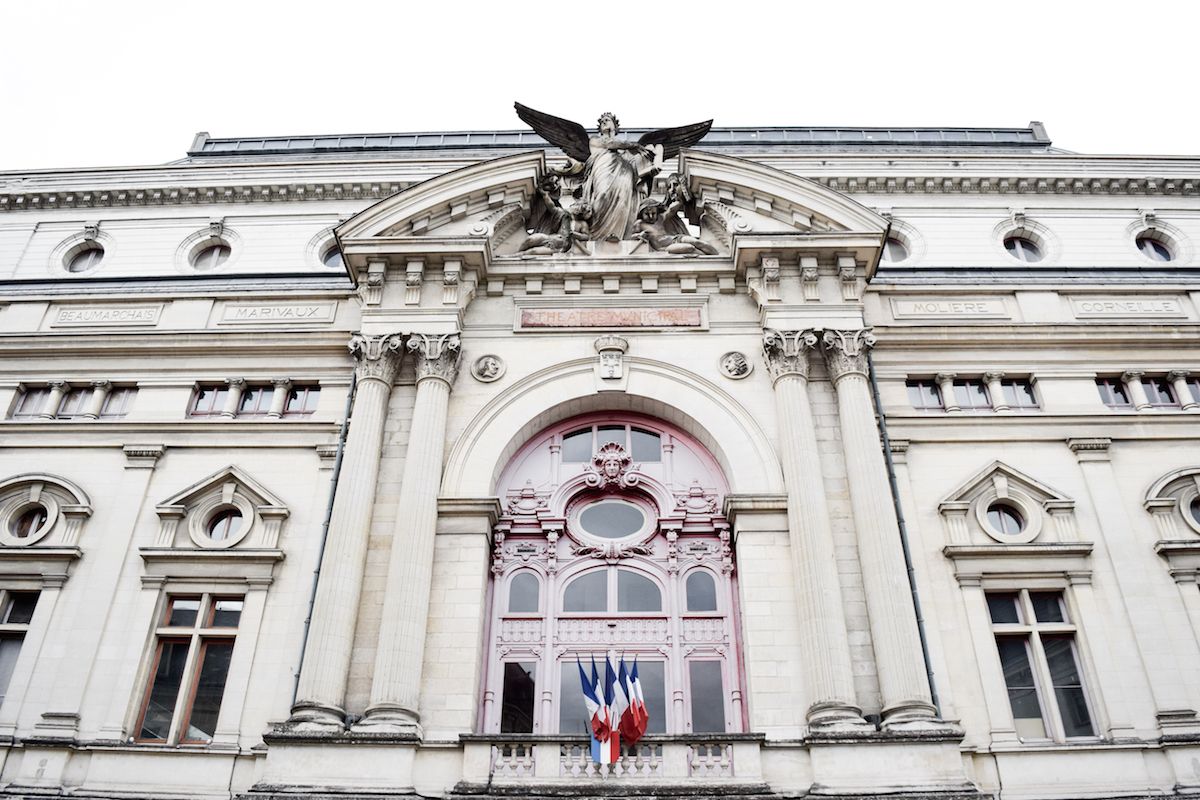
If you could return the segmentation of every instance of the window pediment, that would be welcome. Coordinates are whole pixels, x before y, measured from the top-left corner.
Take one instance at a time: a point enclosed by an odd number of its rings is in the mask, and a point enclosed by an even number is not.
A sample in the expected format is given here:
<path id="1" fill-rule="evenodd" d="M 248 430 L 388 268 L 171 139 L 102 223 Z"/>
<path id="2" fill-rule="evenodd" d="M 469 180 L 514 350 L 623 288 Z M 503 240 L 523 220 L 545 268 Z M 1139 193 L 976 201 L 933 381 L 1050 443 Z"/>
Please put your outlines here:
<path id="1" fill-rule="evenodd" d="M 71 562 L 80 557 L 79 539 L 85 522 L 92 515 L 92 506 L 89 498 L 81 488 L 64 478 L 44 473 L 26 473 L 0 482 L 0 574 L 19 575 L 63 576 Z"/>

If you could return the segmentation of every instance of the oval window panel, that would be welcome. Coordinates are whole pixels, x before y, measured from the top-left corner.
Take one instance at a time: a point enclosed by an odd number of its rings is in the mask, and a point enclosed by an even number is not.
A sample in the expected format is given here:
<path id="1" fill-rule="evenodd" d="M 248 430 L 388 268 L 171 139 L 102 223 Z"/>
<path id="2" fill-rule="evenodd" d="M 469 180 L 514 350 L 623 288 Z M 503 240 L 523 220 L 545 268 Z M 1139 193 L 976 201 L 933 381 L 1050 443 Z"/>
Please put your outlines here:
<path id="1" fill-rule="evenodd" d="M 579 517 L 579 524 L 586 533 L 602 538 L 615 539 L 626 537 L 636 533 L 642 529 L 645 523 L 645 515 L 640 509 L 629 503 L 613 500 L 598 502 L 590 505 L 582 511 Z"/>

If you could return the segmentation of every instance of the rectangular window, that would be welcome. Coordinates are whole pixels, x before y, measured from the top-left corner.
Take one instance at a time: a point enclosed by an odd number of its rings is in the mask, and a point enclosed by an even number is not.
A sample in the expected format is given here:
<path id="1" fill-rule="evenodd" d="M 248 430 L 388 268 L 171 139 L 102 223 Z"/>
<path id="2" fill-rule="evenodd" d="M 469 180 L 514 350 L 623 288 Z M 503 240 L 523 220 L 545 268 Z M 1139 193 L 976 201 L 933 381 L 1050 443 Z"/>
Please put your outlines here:
<path id="1" fill-rule="evenodd" d="M 1007 379 L 1000 381 L 1006 403 L 1013 409 L 1038 409 L 1039 407 L 1031 381 L 1024 379 Z"/>
<path id="2" fill-rule="evenodd" d="M 128 413 L 137 392 L 136 387 L 114 387 L 109 392 L 102 407 L 100 415 L 100 419 L 116 419 L 125 417 Z"/>
<path id="3" fill-rule="evenodd" d="M 56 418 L 71 418 L 80 416 L 87 411 L 94 394 L 94 388 L 89 387 L 72 388 L 64 394 L 57 410 Z"/>
<path id="4" fill-rule="evenodd" d="M 1101 400 L 1107 406 L 1111 408 L 1131 408 L 1132 404 L 1130 400 L 1123 380 L 1119 377 L 1101 377 L 1096 379 L 1096 383 Z"/>
<path id="5" fill-rule="evenodd" d="M 906 384 L 909 400 L 914 409 L 926 411 L 943 410 L 943 405 L 940 388 L 936 382 L 931 380 L 909 380 Z"/>
<path id="6" fill-rule="evenodd" d="M 1020 591 L 992 592 L 986 596 L 1017 733 L 1023 739 L 1060 739 L 1096 736 L 1084 691 L 1075 639 L 1075 628 L 1071 621 L 1062 591 Z"/>
<path id="7" fill-rule="evenodd" d="M 228 399 L 229 393 L 228 387 L 224 385 L 201 385 L 197 389 L 189 416 L 215 416 L 221 413 Z"/>
<path id="8" fill-rule="evenodd" d="M 692 661 L 688 663 L 692 722 L 691 732 L 696 733 L 722 733 L 726 732 L 725 713 L 725 699 L 722 676 L 722 664 L 718 661 Z"/>
<path id="9" fill-rule="evenodd" d="M 22 645 L 32 619 L 39 595 L 38 591 L 2 591 L 0 595 L 0 704 L 2 704 L 12 677 Z"/>
<path id="10" fill-rule="evenodd" d="M 12 414 L 12 418 L 36 418 L 41 414 L 49 399 L 50 389 L 44 388 L 26 387 L 21 394 Z"/>
<path id="11" fill-rule="evenodd" d="M 575 463 L 589 461 L 593 454 L 592 443 L 593 428 L 590 427 L 566 434 L 562 437 L 561 461 L 565 463 Z"/>
<path id="12" fill-rule="evenodd" d="M 1194 402 L 1200 403 L 1200 378 L 1193 377 L 1187 379 L 1187 383 L 1191 397 Z"/>
<path id="13" fill-rule="evenodd" d="M 500 733 L 532 733 L 534 729 L 534 717 L 536 705 L 535 677 L 536 671 L 536 664 L 532 662 L 505 662 L 504 668 Z"/>
<path id="14" fill-rule="evenodd" d="M 659 462 L 661 458 L 661 439 L 659 434 L 636 428 L 631 428 L 630 434 L 631 444 L 631 456 L 634 461 L 641 462 Z"/>
<path id="15" fill-rule="evenodd" d="M 270 411 L 274 395 L 274 387 L 266 386 L 246 386 L 242 393 L 237 414 L 241 416 L 264 416 Z"/>
<path id="16" fill-rule="evenodd" d="M 953 384 L 956 404 L 965 411 L 982 411 L 991 409 L 991 404 L 985 384 L 980 380 L 972 380 L 955 380 Z"/>
<path id="17" fill-rule="evenodd" d="M 305 416 L 313 414 L 317 407 L 320 391 L 319 387 L 314 385 L 303 385 L 301 386 L 293 386 L 289 393 L 284 412 L 285 416 Z"/>
<path id="18" fill-rule="evenodd" d="M 1158 407 L 1175 407 L 1179 405 L 1170 382 L 1164 377 L 1156 377 L 1152 378 L 1143 378 L 1141 382 L 1147 398 L 1151 406 Z"/>
<path id="19" fill-rule="evenodd" d="M 244 598 L 205 594 L 196 596 L 174 595 L 169 597 L 156 636 L 156 646 L 150 679 L 138 727 L 137 740 L 156 742 L 206 743 L 214 736 Z"/>
<path id="20" fill-rule="evenodd" d="M 589 735 L 590 724 L 583 698 L 578 668 L 573 657 L 561 662 L 561 679 L 559 697 L 559 733 L 566 735 Z M 648 713 L 647 733 L 666 733 L 666 721 L 665 661 L 644 661 L 638 660 L 639 677 Z M 585 655 L 581 657 L 585 673 L 590 675 L 590 658 Z M 602 680 L 604 673 L 603 660 L 597 660 L 597 668 Z M 631 663 L 627 654 L 627 665 Z"/>

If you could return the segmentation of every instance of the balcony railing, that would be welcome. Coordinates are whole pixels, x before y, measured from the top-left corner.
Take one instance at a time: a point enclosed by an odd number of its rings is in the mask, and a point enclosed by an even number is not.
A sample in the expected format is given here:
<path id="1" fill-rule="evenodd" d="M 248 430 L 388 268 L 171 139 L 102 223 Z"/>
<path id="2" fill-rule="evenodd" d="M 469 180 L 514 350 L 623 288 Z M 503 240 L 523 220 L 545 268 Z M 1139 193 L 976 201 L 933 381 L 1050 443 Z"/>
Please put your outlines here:
<path id="1" fill-rule="evenodd" d="M 631 781 L 662 784 L 698 779 L 727 783 L 759 784 L 762 780 L 759 749 L 763 736 L 751 734 L 682 735 L 678 736 L 659 735 L 647 736 L 632 747 L 623 746 L 619 760 L 615 764 L 600 765 L 592 761 L 588 739 L 579 737 L 497 734 L 464 736 L 465 753 L 464 778 L 466 782 L 493 785 L 567 782 L 588 779 L 599 781 Z"/>

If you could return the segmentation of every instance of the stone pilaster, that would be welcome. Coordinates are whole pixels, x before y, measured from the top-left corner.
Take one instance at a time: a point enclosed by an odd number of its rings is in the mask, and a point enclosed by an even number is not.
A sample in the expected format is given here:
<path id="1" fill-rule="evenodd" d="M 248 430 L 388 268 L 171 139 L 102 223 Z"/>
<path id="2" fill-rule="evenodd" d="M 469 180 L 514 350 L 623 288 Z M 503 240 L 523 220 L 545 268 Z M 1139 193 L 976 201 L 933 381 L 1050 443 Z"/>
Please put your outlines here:
<path id="1" fill-rule="evenodd" d="M 1152 407 L 1147 396 L 1145 389 L 1141 381 L 1146 372 L 1139 370 L 1128 370 L 1121 374 L 1126 386 L 1127 393 L 1130 400 L 1136 410 L 1145 410 Z"/>
<path id="2" fill-rule="evenodd" d="M 1167 373 L 1167 377 L 1171 382 L 1181 408 L 1185 411 L 1200 411 L 1200 404 L 1193 396 L 1188 381 L 1191 374 L 1188 370 L 1174 370 Z"/>
<path id="3" fill-rule="evenodd" d="M 764 355 L 773 380 L 777 412 L 780 452 L 787 495 L 789 538 L 801 631 L 805 640 L 803 673 L 809 685 L 807 720 L 811 726 L 837 728 L 866 726 L 855 700 L 848 636 L 836 566 L 836 557 L 822 477 L 823 473 L 808 390 L 809 356 L 819 341 L 814 330 L 786 331 L 766 329 L 763 340 Z"/>
<path id="4" fill-rule="evenodd" d="M 358 385 L 349 434 L 343 454 L 342 478 L 335 497 L 296 700 L 290 721 L 299 727 L 320 730 L 341 730 L 344 726 L 344 697 L 360 594 L 389 396 L 401 361 L 402 338 L 396 334 L 378 337 L 353 336 L 349 348 L 357 361 L 356 370 Z"/>
<path id="5" fill-rule="evenodd" d="M 87 409 L 81 416 L 88 419 L 98 419 L 102 412 L 106 400 L 111 389 L 111 383 L 106 380 L 96 380 L 91 382 L 92 392 Z"/>
<path id="6" fill-rule="evenodd" d="M 53 380 L 48 382 L 50 392 L 48 397 L 38 416 L 43 419 L 54 419 L 65 395 L 71 388 L 67 382 L 62 380 Z"/>
<path id="7" fill-rule="evenodd" d="M 441 481 L 449 394 L 461 362 L 461 348 L 458 334 L 431 335 L 414 334 L 407 344 L 416 361 L 417 384 L 411 431 L 401 482 L 389 560 L 382 619 L 372 683 L 370 705 L 357 728 L 371 732 L 420 733 L 419 702 L 437 520 L 437 499 Z"/>
<path id="8" fill-rule="evenodd" d="M 291 390 L 292 382 L 290 378 L 272 379 L 273 390 L 271 406 L 268 412 L 267 416 L 273 418 L 279 418 L 283 416 Z"/>
<path id="9" fill-rule="evenodd" d="M 957 402 L 953 382 L 956 377 L 956 373 L 938 373 L 935 378 L 940 390 L 942 397 L 943 408 L 948 413 L 960 413 L 961 409 Z"/>
<path id="10" fill-rule="evenodd" d="M 883 704 L 883 723 L 886 728 L 928 727 L 940 723 L 933 705 L 922 654 L 913 601 L 907 577 L 898 526 L 868 382 L 868 353 L 875 340 L 869 329 L 824 331 L 823 344 L 828 371 L 837 393 L 841 435 L 876 664 Z"/>
<path id="11" fill-rule="evenodd" d="M 983 377 L 985 381 L 993 410 L 998 413 L 1010 413 L 1012 410 L 1008 403 L 1004 393 L 1002 381 L 1005 376 L 1005 372 L 995 371 L 984 372 Z"/>
<path id="12" fill-rule="evenodd" d="M 228 391 L 226 401 L 220 413 L 220 417 L 231 418 L 235 417 L 239 409 L 242 395 L 246 385 L 246 381 L 242 378 L 230 378 L 225 381 L 228 387 Z"/>

